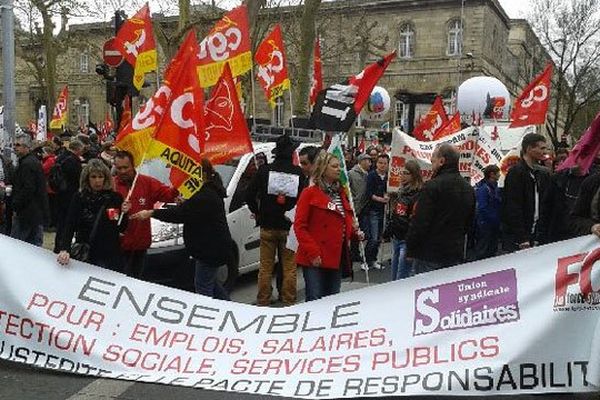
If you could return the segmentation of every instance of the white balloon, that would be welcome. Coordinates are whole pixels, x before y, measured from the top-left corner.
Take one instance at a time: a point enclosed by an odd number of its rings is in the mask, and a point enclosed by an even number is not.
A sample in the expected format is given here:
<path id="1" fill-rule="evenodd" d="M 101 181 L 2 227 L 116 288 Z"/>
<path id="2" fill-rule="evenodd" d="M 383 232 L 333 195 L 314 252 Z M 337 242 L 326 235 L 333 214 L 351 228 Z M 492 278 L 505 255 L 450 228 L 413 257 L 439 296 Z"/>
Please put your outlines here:
<path id="1" fill-rule="evenodd" d="M 382 120 L 386 118 L 386 115 L 390 109 L 391 103 L 391 99 L 389 94 L 387 90 L 383 87 L 375 86 L 372 91 L 368 101 L 363 108 L 362 117 L 371 120 Z"/>
<path id="2" fill-rule="evenodd" d="M 478 114 L 485 118 L 508 119 L 508 113 L 511 102 L 510 94 L 505 85 L 499 80 L 493 77 L 483 76 L 479 76 L 467 80 L 459 86 L 457 98 L 457 108 L 461 114 L 469 116 L 473 113 Z M 492 106 L 495 108 L 495 116 L 487 115 L 483 115 L 488 107 L 488 95 L 496 103 Z"/>

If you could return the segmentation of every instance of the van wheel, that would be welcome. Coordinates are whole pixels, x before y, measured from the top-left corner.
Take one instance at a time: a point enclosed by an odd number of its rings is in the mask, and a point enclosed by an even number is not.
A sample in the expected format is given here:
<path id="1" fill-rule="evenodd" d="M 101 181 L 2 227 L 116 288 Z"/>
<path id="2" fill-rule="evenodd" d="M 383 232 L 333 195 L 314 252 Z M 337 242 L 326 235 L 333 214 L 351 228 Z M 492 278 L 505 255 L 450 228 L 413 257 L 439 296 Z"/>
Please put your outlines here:
<path id="1" fill-rule="evenodd" d="M 221 284 L 228 292 L 232 291 L 237 278 L 239 273 L 239 255 L 237 245 L 232 240 L 231 247 L 231 255 L 229 263 L 219 268 L 217 279 Z"/>

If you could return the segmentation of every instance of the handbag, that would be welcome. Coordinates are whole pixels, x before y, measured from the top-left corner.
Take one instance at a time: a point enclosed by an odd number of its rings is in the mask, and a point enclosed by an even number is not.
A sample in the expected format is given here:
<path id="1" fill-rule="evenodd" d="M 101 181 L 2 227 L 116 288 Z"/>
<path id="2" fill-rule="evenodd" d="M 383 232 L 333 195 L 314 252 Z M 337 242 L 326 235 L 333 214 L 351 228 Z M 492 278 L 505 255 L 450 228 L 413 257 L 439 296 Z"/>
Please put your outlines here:
<path id="1" fill-rule="evenodd" d="M 70 253 L 70 257 L 76 260 L 84 262 L 88 262 L 89 260 L 90 250 L 91 246 L 90 245 L 95 237 L 101 216 L 104 211 L 105 207 L 104 204 L 99 211 L 95 219 L 88 241 L 90 243 L 80 243 L 76 242 L 71 245 Z"/>

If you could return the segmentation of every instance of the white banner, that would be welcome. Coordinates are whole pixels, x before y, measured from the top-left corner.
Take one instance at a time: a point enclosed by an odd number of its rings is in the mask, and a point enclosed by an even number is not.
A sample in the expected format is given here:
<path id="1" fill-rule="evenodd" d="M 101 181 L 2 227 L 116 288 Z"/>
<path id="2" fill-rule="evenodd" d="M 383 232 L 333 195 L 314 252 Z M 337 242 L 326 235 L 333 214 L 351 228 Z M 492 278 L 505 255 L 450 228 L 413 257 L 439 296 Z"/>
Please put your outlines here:
<path id="1" fill-rule="evenodd" d="M 0 358 L 47 368 L 102 377 L 229 391 L 304 398 L 341 398 L 408 395 L 479 395 L 592 392 L 600 381 L 600 330 L 600 240 L 590 236 L 422 275 L 413 278 L 349 292 L 279 310 L 220 301 L 139 281 L 76 261 L 68 269 L 58 265 L 52 253 L 0 235 Z"/>
<path id="2" fill-rule="evenodd" d="M 392 134 L 391 165 L 388 177 L 388 191 L 392 192 L 398 190 L 400 186 L 400 172 L 406 162 L 411 159 L 418 160 L 424 179 L 430 179 L 432 174 L 431 156 L 438 145 L 444 143 L 450 143 L 460 149 L 459 172 L 466 178 L 470 178 L 473 185 L 483 178 L 483 169 L 489 164 L 500 164 L 503 155 L 498 147 L 496 137 L 491 137 L 489 133 L 474 127 L 469 127 L 459 132 L 436 141 L 424 142 L 420 141 L 398 129 L 394 130 Z"/>
<path id="3" fill-rule="evenodd" d="M 36 139 L 39 141 L 43 141 L 47 140 L 47 116 L 46 107 L 45 105 L 41 105 L 39 111 L 38 117 L 37 128 Z"/>

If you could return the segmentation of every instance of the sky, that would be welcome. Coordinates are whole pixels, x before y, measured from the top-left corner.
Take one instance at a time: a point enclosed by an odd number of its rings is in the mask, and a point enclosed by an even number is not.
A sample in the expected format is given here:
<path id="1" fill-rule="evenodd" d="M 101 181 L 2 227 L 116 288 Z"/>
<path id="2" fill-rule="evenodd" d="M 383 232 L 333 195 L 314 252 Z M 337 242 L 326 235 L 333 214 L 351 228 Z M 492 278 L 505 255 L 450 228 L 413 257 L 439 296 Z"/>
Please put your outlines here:
<path id="1" fill-rule="evenodd" d="M 525 18 L 531 7 L 530 1 L 526 0 L 498 0 L 510 18 Z"/>

